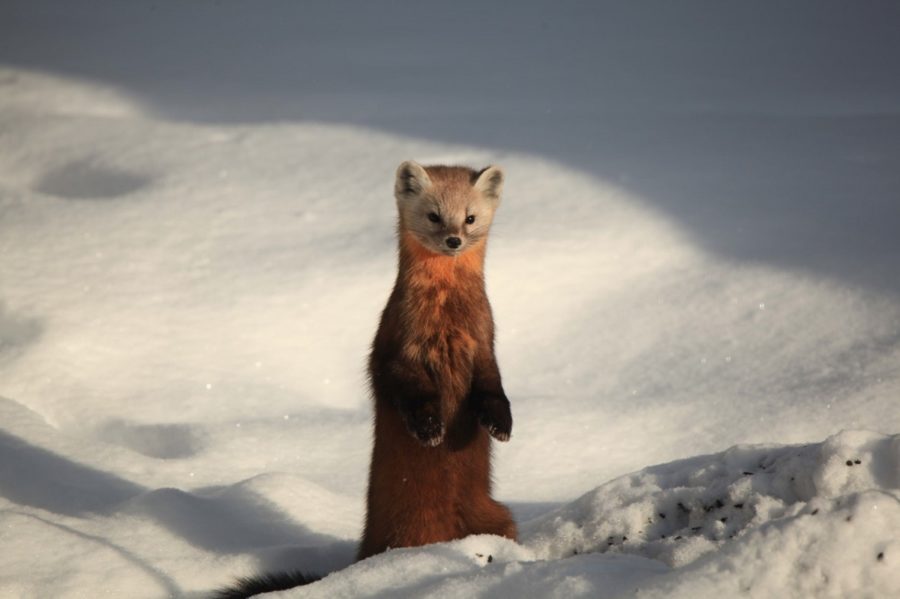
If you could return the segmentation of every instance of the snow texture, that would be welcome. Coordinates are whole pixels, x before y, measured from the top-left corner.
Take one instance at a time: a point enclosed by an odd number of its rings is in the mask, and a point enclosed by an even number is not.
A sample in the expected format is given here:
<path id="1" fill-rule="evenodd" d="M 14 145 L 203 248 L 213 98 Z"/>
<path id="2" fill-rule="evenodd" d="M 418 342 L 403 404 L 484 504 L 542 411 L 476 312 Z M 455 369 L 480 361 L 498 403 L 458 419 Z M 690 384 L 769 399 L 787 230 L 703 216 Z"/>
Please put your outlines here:
<path id="1" fill-rule="evenodd" d="M 285 597 L 889 597 L 900 595 L 900 120 L 900 10 L 895 3 L 773 2 L 592 3 L 583 5 L 507 4 L 269 2 L 262 8 L 232 1 L 179 3 L 6 1 L 0 9 L 0 570 L 0 597 L 200 597 L 242 575 L 296 568 L 328 576 Z M 395 275 L 393 170 L 404 160 L 504 167 L 507 181 L 487 256 L 487 284 L 497 324 L 497 353 L 515 419 L 512 440 L 495 448 L 495 494 L 512 508 L 520 527 L 520 543 L 485 536 L 383 554 L 352 564 L 361 525 L 372 426 L 364 358 Z"/>

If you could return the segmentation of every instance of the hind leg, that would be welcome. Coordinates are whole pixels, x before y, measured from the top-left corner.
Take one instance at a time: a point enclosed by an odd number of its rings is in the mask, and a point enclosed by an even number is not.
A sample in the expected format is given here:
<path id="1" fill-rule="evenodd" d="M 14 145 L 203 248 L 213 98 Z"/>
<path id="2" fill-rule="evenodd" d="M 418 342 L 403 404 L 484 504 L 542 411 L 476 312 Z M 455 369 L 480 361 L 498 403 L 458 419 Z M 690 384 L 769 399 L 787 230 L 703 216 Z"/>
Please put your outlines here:
<path id="1" fill-rule="evenodd" d="M 517 528 L 507 507 L 485 495 L 479 501 L 473 501 L 468 505 L 463 513 L 463 520 L 467 529 L 466 534 L 491 534 L 505 537 L 517 541 Z"/>

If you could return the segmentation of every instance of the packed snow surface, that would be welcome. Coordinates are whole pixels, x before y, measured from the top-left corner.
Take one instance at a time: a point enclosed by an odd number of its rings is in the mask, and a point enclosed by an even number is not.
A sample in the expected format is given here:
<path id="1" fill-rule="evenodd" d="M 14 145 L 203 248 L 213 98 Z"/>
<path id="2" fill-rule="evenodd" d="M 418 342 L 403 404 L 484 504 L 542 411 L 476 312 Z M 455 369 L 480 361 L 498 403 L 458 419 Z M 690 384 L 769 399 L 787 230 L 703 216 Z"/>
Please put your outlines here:
<path id="1" fill-rule="evenodd" d="M 771 9 L 660 4 L 652 15 L 598 3 L 597 14 L 545 15 L 531 2 L 510 13 L 488 6 L 472 20 L 428 4 L 430 28 L 423 33 L 420 3 L 404 5 L 385 26 L 380 3 L 366 3 L 354 21 L 330 4 L 271 3 L 268 12 L 229 3 L 92 3 L 9 3 L 0 16 L 0 547 L 0 597 L 200 597 L 242 575 L 295 568 L 328 576 L 285 597 L 900 597 L 900 208 L 900 93 L 887 25 L 897 10 L 874 2 L 850 14 L 828 2 Z M 352 564 L 361 525 L 372 423 L 364 360 L 395 275 L 393 171 L 409 157 L 423 163 L 502 164 L 508 181 L 491 236 L 486 277 L 498 331 L 497 353 L 515 419 L 512 440 L 495 446 L 495 495 L 511 507 L 520 526 L 520 542 L 482 536 L 421 548 L 399 549 Z M 388 43 L 400 32 L 430 49 L 420 56 Z M 458 27 L 473 26 L 472 44 L 459 48 Z M 509 38 L 498 37 L 497 18 L 508 17 Z"/>

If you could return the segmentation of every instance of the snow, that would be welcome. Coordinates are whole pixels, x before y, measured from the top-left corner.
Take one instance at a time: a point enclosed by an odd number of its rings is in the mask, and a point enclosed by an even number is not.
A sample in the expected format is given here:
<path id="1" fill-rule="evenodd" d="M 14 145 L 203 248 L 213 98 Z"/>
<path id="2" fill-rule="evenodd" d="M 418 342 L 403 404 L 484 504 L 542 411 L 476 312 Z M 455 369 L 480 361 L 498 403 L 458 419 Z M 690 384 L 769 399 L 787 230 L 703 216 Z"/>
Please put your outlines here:
<path id="1" fill-rule="evenodd" d="M 603 597 L 738 596 L 841 597 L 854 596 L 893 597 L 900 591 L 896 562 L 899 545 L 895 527 L 900 518 L 900 491 L 897 474 L 900 463 L 900 437 L 861 432 L 843 432 L 821 443 L 793 446 L 738 446 L 721 453 L 656 466 L 610 481 L 578 499 L 524 525 L 520 546 L 503 538 L 480 536 L 428 548 L 396 550 L 364 561 L 303 590 L 303 597 L 446 597 Z"/>
<path id="2" fill-rule="evenodd" d="M 287 596 L 344 597 L 895 596 L 900 594 L 900 226 L 900 103 L 895 5 L 875 2 L 849 10 L 841 3 L 743 4 L 697 2 L 569 7 L 550 14 L 540 5 L 363 4 L 351 19 L 338 4 L 273 2 L 263 11 L 236 2 L 176 4 L 8 2 L 0 12 L 0 545 L 0 597 L 199 597 L 241 575 L 292 568 L 331 575 Z M 409 157 L 423 163 L 502 164 L 507 184 L 488 250 L 487 283 L 498 327 L 497 352 L 515 418 L 512 440 L 495 448 L 495 490 L 520 523 L 521 543 L 486 536 L 391 552 L 352 565 L 361 524 L 372 421 L 363 363 L 395 274 L 393 171 Z"/>

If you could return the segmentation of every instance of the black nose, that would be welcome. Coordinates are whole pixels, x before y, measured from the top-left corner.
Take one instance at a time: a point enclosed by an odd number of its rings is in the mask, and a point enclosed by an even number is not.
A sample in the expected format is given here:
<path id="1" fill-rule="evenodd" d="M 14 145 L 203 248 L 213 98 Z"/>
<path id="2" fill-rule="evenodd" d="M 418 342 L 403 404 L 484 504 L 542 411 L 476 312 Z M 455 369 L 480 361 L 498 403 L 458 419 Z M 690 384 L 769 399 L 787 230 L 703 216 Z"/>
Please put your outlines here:
<path id="1" fill-rule="evenodd" d="M 447 246 L 453 249 L 459 248 L 461 245 L 461 239 L 458 237 L 447 237 L 446 242 Z"/>

